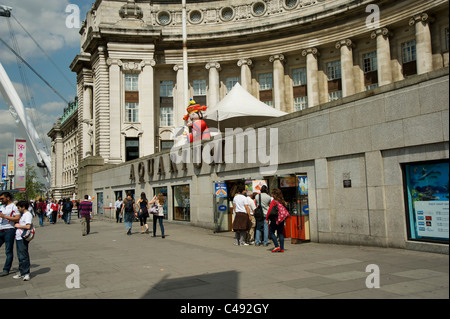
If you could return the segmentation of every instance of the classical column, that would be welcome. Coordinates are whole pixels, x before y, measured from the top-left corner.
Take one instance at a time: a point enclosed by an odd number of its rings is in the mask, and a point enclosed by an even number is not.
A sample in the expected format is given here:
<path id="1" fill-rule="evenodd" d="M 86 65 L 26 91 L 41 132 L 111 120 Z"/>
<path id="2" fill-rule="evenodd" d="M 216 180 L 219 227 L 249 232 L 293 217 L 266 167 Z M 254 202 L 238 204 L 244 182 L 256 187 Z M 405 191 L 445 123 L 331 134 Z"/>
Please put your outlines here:
<path id="1" fill-rule="evenodd" d="M 433 70 L 432 47 L 431 40 L 431 36 L 429 24 L 430 20 L 427 13 L 422 13 L 416 15 L 410 19 L 409 24 L 411 26 L 415 25 L 416 46 L 417 58 L 417 74 L 421 74 L 429 72 Z"/>
<path id="2" fill-rule="evenodd" d="M 391 63 L 390 44 L 389 37 L 390 33 L 387 28 L 381 28 L 376 30 L 371 33 L 371 38 L 376 39 L 377 43 L 377 66 L 378 82 L 378 86 L 381 86 L 389 84 L 393 82 L 392 73 Z"/>
<path id="3" fill-rule="evenodd" d="M 93 62 L 94 82 L 94 93 L 95 116 L 94 115 L 95 142 L 93 143 L 95 147 L 94 152 L 96 156 L 101 156 L 107 163 L 109 156 L 110 152 L 109 152 L 111 144 L 110 135 L 104 133 L 109 131 L 110 120 L 109 115 L 110 115 L 109 82 L 109 75 L 108 66 L 106 60 L 106 55 L 107 51 L 105 46 L 98 46 L 98 52 Z"/>
<path id="4" fill-rule="evenodd" d="M 237 63 L 237 64 L 241 69 L 241 86 L 249 92 L 251 93 L 251 72 L 250 68 L 252 64 L 252 60 L 247 58 L 243 59 L 240 59 Z"/>
<path id="5" fill-rule="evenodd" d="M 217 62 L 208 62 L 205 67 L 208 71 L 209 69 L 209 86 L 207 100 L 207 106 L 209 107 L 213 107 L 218 103 L 220 99 L 219 92 L 219 84 L 220 86 L 219 78 L 220 64 Z"/>
<path id="6" fill-rule="evenodd" d="M 188 105 L 188 102 L 184 100 L 184 79 L 183 64 L 174 65 L 173 69 L 176 73 L 176 83 L 174 95 L 173 109 L 174 123 L 174 127 L 179 127 L 184 125 L 183 117 L 186 113 L 186 109 Z"/>
<path id="7" fill-rule="evenodd" d="M 278 110 L 285 111 L 285 101 L 284 96 L 285 92 L 284 85 L 284 65 L 283 65 L 285 58 L 283 54 L 276 54 L 269 57 L 269 61 L 273 63 L 273 88 L 274 108 Z"/>
<path id="8" fill-rule="evenodd" d="M 122 113 L 121 108 L 121 72 L 122 60 L 107 58 L 107 63 L 109 67 L 109 89 L 110 87 L 109 96 L 109 133 L 111 144 L 109 150 L 109 161 L 112 163 L 118 163 L 122 162 L 121 155 L 121 116 Z"/>
<path id="9" fill-rule="evenodd" d="M 141 69 L 141 81 L 142 85 L 139 89 L 139 102 L 140 122 L 142 123 L 143 131 L 141 146 L 142 146 L 142 150 L 141 154 L 144 156 L 150 155 L 155 153 L 155 127 L 156 129 L 155 121 L 154 92 L 154 67 L 156 63 L 154 59 L 144 59 L 139 65 Z"/>
<path id="10" fill-rule="evenodd" d="M 355 89 L 353 73 L 353 65 L 352 46 L 352 42 L 350 39 L 346 39 L 337 42 L 335 46 L 338 49 L 340 49 L 341 57 L 341 63 L 342 85 L 342 96 L 345 97 L 350 95 L 355 94 Z"/>
<path id="11" fill-rule="evenodd" d="M 308 107 L 312 107 L 318 105 L 319 105 L 319 93 L 318 70 L 318 58 L 320 54 L 316 48 L 309 48 L 302 51 L 302 56 L 306 57 L 307 86 Z"/>

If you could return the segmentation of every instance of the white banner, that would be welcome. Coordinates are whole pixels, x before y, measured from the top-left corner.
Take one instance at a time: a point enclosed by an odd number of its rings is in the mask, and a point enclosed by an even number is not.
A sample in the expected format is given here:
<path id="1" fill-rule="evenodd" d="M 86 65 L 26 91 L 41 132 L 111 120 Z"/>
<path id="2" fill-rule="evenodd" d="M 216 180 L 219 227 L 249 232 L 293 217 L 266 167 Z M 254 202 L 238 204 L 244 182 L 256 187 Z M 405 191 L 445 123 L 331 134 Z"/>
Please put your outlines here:
<path id="1" fill-rule="evenodd" d="M 22 140 L 16 139 L 15 144 L 15 163 L 16 167 L 15 176 L 15 188 L 21 191 L 25 191 L 26 187 L 26 148 L 27 150 L 26 144 L 26 140 Z"/>

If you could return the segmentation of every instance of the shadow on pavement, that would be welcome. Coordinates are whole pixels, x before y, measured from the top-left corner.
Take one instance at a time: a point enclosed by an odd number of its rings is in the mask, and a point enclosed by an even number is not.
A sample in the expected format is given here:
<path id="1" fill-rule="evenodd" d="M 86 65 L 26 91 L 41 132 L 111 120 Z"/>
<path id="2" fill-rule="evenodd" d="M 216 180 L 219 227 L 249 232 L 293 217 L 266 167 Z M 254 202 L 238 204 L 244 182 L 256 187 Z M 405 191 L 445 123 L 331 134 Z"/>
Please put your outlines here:
<path id="1" fill-rule="evenodd" d="M 163 278 L 157 283 L 147 292 L 141 298 L 145 299 L 150 298 L 180 298 L 211 299 L 237 299 L 238 283 L 238 272 L 234 271 L 227 271 L 223 272 L 170 279 L 168 275 Z"/>

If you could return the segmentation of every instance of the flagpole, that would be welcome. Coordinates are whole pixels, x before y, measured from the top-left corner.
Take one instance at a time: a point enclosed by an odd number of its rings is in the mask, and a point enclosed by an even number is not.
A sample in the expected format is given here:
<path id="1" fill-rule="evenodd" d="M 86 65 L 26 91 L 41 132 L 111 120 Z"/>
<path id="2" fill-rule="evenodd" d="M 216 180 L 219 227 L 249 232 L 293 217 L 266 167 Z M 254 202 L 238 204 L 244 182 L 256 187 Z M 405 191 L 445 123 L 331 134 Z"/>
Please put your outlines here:
<path id="1" fill-rule="evenodd" d="M 184 99 L 185 105 L 186 107 L 189 103 L 188 80 L 188 71 L 187 50 L 187 26 L 186 19 L 187 21 L 186 8 L 186 0 L 182 0 L 182 30 L 183 60 L 183 65 L 184 87 Z"/>

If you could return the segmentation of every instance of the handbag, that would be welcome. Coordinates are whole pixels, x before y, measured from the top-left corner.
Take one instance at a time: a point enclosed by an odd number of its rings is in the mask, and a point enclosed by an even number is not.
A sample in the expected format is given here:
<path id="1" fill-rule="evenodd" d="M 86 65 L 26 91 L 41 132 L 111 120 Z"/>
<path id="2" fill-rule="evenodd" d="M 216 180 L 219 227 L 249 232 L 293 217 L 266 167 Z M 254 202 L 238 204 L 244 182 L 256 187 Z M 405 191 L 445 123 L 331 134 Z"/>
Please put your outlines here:
<path id="1" fill-rule="evenodd" d="M 281 203 L 277 202 L 278 214 L 277 221 L 277 225 L 284 221 L 286 219 L 290 217 L 290 215 L 288 211 Z"/>
<path id="2" fill-rule="evenodd" d="M 152 205 L 150 208 L 150 213 L 154 214 L 158 214 L 158 206 L 156 205 Z"/>
<path id="3" fill-rule="evenodd" d="M 35 229 L 33 225 L 31 225 L 30 229 L 27 230 L 23 230 L 22 235 L 21 235 L 23 239 L 29 242 L 34 238 L 35 234 Z"/>
<path id="4" fill-rule="evenodd" d="M 261 194 L 259 194 L 259 204 L 254 211 L 254 216 L 256 221 L 260 221 L 259 222 L 264 220 L 264 216 L 263 211 L 261 204 Z"/>

